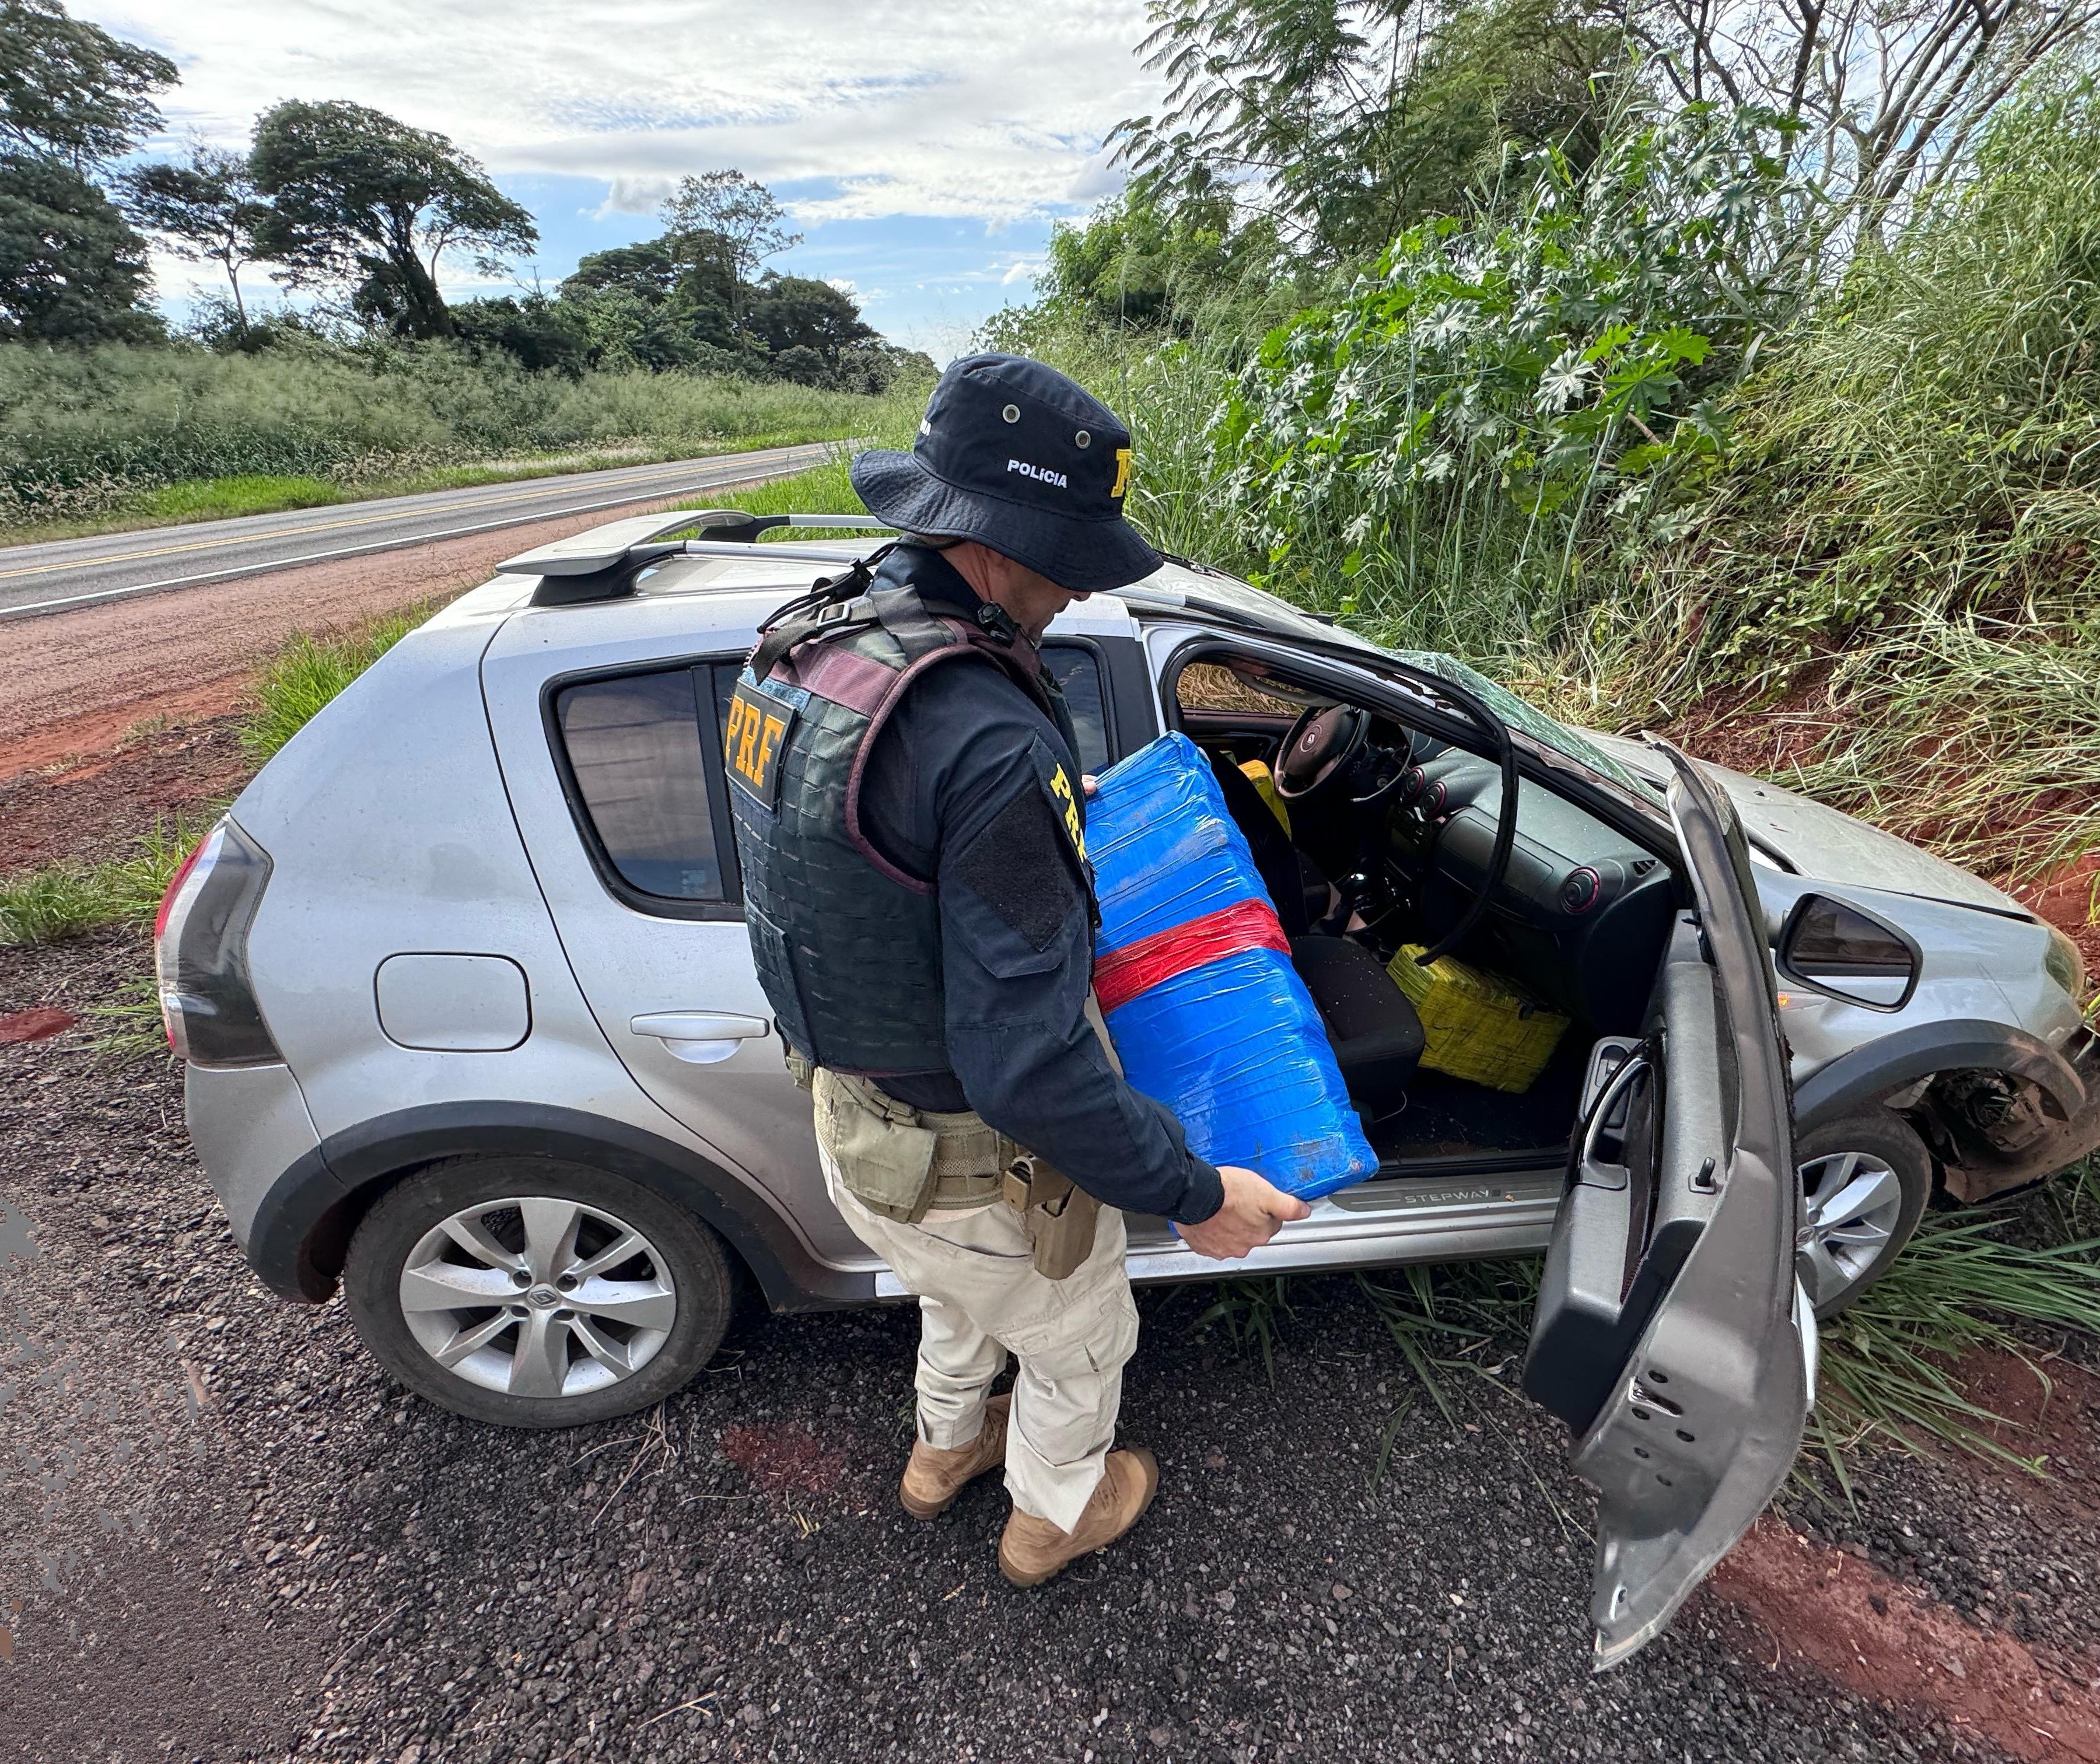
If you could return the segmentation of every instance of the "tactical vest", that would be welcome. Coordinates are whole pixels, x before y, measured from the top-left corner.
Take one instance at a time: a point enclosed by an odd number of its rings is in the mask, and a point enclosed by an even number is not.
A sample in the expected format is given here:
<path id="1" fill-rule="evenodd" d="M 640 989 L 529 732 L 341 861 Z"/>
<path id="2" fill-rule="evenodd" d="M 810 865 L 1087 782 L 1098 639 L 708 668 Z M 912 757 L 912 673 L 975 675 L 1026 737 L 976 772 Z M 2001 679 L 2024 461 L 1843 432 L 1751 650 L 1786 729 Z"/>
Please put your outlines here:
<path id="1" fill-rule="evenodd" d="M 871 586 L 865 564 L 775 614 L 734 692 L 725 730 L 725 751 L 748 929 L 759 977 L 788 1046 L 832 1071 L 875 1077 L 947 1067 L 938 911 L 933 881 L 903 871 L 870 840 L 860 821 L 860 786 L 871 747 L 906 691 L 929 669 L 944 665 L 998 666 L 1071 740 L 1068 718 L 1026 640 L 1005 641 L 910 584 Z"/>

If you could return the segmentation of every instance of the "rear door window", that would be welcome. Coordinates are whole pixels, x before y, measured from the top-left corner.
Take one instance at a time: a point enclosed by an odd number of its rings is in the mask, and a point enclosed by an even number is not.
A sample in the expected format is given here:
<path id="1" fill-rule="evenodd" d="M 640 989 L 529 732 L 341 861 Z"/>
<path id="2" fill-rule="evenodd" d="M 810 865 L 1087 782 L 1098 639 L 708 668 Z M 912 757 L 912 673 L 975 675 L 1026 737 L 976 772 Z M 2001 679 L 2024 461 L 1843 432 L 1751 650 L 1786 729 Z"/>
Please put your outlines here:
<path id="1" fill-rule="evenodd" d="M 685 666 L 586 681 L 560 688 L 553 699 L 553 717 L 580 828 L 609 885 L 633 904 L 724 902 L 735 897 L 735 866 L 721 778 L 713 668 Z"/>
<path id="2" fill-rule="evenodd" d="M 1111 747 L 1105 703 L 1105 686 L 1100 656 L 1090 647 L 1074 642 L 1051 642 L 1043 650 L 1045 665 L 1062 690 L 1074 723 L 1079 748 L 1079 761 L 1083 772 L 1098 775 L 1111 764 Z"/>

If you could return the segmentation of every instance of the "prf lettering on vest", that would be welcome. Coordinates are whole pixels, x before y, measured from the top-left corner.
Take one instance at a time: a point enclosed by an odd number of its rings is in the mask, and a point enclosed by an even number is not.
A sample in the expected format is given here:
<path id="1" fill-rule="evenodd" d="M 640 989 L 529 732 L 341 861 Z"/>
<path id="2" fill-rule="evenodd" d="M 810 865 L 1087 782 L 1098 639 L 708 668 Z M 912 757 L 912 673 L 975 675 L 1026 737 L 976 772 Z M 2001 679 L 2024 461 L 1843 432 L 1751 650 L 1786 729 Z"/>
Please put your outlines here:
<path id="1" fill-rule="evenodd" d="M 733 776 L 748 792 L 770 806 L 777 799 L 778 781 L 776 761 L 795 713 L 789 708 L 767 701 L 740 686 L 732 698 L 724 732 L 724 748 Z"/>
<path id="2" fill-rule="evenodd" d="M 1054 768 L 1050 781 L 1050 791 L 1062 802 L 1065 827 L 1078 856 L 1084 861 L 1085 853 L 1083 825 L 1071 785 L 1062 766 L 1059 765 Z"/>

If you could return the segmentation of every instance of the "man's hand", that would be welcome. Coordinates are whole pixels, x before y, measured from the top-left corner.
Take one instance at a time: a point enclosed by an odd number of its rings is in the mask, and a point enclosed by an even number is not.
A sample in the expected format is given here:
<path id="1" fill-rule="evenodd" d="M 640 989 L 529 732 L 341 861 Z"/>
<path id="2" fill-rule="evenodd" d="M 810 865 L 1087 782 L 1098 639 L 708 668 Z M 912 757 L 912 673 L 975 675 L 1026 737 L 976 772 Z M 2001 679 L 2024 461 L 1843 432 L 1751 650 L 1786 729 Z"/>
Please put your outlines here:
<path id="1" fill-rule="evenodd" d="M 1238 1259 L 1271 1239 L 1282 1223 L 1308 1217 L 1311 1209 L 1305 1202 L 1284 1193 L 1252 1170 L 1229 1166 L 1220 1168 L 1224 1191 L 1224 1202 L 1215 1214 L 1197 1224 L 1179 1224 L 1174 1228 L 1186 1244 L 1201 1255 L 1216 1259 Z"/>

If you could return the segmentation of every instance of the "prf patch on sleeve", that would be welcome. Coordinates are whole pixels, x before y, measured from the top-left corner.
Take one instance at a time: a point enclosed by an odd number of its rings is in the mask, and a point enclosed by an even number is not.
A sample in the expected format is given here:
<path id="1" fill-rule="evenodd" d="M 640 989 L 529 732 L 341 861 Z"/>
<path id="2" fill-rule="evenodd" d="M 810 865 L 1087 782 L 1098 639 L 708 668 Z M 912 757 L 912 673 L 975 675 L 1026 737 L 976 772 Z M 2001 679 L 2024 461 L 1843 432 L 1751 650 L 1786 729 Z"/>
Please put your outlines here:
<path id="1" fill-rule="evenodd" d="M 724 730 L 724 756 L 729 775 L 737 786 L 770 810 L 777 807 L 780 787 L 780 760 L 796 713 L 795 708 L 761 692 L 748 683 L 739 682 L 733 693 Z"/>
<path id="2" fill-rule="evenodd" d="M 1074 787 L 1063 764 L 1054 764 L 1047 785 L 1061 812 L 1065 829 L 1076 856 L 1083 862 L 1086 856 L 1083 822 Z"/>

